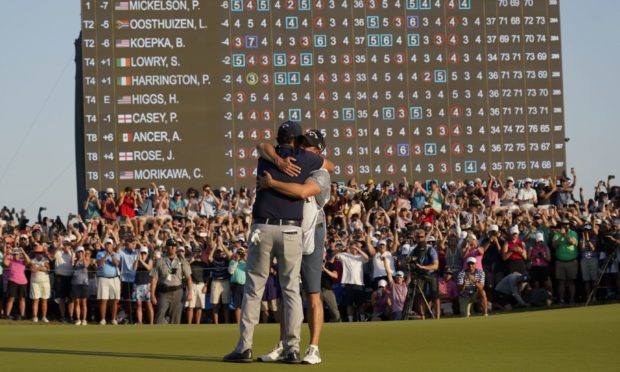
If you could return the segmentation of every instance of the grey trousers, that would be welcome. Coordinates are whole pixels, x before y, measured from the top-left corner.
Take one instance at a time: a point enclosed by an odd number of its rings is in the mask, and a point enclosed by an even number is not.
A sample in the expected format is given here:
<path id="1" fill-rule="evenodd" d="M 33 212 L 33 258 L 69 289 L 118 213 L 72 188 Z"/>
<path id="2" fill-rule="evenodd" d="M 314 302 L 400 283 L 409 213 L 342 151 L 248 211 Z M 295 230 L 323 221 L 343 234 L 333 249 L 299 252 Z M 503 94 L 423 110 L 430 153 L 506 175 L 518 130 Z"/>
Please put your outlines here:
<path id="1" fill-rule="evenodd" d="M 321 291 L 321 299 L 323 303 L 327 305 L 328 310 L 330 314 L 330 322 L 340 322 L 340 314 L 337 302 L 334 291 L 332 289 L 328 289 L 322 288 Z"/>
<path id="2" fill-rule="evenodd" d="M 259 230 L 260 243 L 254 244 L 250 239 L 246 267 L 246 281 L 241 311 L 240 338 L 234 351 L 242 352 L 248 349 L 252 349 L 254 328 L 259 323 L 261 302 L 273 257 L 277 257 L 279 278 L 282 294 L 282 305 L 284 321 L 284 334 L 283 344 L 285 352 L 292 351 L 299 351 L 300 331 L 303 320 L 303 311 L 300 293 L 300 270 L 302 255 L 302 232 L 300 227 L 290 226 L 278 226 L 258 224 L 252 226 L 251 240 L 257 230 Z"/>
<path id="3" fill-rule="evenodd" d="M 170 320 L 168 324 L 180 324 L 182 311 L 182 299 L 183 291 L 180 287 L 179 289 L 171 292 L 159 292 L 157 296 L 156 324 L 166 324 L 165 317 L 168 311 Z"/>

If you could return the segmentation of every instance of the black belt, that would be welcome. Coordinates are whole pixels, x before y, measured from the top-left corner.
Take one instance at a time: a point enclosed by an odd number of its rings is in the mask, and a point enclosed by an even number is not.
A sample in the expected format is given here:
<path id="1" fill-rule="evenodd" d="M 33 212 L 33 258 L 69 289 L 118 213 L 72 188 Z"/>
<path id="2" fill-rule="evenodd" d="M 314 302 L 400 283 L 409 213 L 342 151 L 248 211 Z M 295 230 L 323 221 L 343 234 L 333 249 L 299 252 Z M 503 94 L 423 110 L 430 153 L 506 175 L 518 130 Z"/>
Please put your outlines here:
<path id="1" fill-rule="evenodd" d="M 257 224 L 276 225 L 285 226 L 283 225 L 290 226 L 294 226 L 301 227 L 301 220 L 290 220 L 284 219 L 264 218 L 255 218 L 253 222 Z"/>
<path id="2" fill-rule="evenodd" d="M 179 290 L 183 287 L 181 286 L 159 286 L 158 289 L 159 291 L 164 293 L 171 292 L 178 290 Z"/>

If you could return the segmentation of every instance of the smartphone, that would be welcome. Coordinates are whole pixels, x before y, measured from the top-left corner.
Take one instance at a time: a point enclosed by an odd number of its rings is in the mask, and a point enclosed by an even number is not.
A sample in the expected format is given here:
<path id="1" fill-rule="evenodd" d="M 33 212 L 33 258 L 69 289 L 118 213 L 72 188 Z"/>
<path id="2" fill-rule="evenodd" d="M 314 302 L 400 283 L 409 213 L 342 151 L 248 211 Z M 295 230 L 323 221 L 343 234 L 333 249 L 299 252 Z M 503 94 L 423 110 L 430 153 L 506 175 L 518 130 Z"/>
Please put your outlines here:
<path id="1" fill-rule="evenodd" d="M 615 175 L 609 175 L 608 178 L 609 180 L 614 179 L 615 179 Z"/>

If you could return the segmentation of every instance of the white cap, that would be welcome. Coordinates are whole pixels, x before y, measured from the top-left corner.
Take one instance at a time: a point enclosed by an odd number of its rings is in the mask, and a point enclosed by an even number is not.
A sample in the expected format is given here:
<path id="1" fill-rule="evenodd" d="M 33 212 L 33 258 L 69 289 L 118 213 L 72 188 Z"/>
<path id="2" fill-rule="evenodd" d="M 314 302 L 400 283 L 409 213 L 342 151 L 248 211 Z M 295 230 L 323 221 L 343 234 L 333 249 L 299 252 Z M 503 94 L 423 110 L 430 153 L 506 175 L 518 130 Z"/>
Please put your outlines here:
<path id="1" fill-rule="evenodd" d="M 77 239 L 78 238 L 74 235 L 73 234 L 69 235 L 69 240 L 72 241 L 76 241 Z"/>
<path id="2" fill-rule="evenodd" d="M 236 240 L 238 241 L 242 241 L 245 242 L 245 238 L 243 234 L 239 234 L 236 236 Z"/>
<path id="3" fill-rule="evenodd" d="M 460 235 L 459 233 L 459 238 L 462 239 L 463 239 L 467 238 L 467 234 L 468 236 L 467 232 L 463 231 L 461 231 Z"/>
<path id="4" fill-rule="evenodd" d="M 180 246 L 176 249 L 178 253 L 180 251 L 186 252 L 185 251 L 185 250 L 184 246 Z"/>
<path id="5" fill-rule="evenodd" d="M 388 244 L 386 242 L 386 240 L 382 240 L 384 239 L 378 241 L 378 245 L 384 245 Z"/>
<path id="6" fill-rule="evenodd" d="M 381 232 L 377 230 L 378 231 L 375 231 L 373 235 L 375 236 L 378 235 L 380 236 L 381 234 Z"/>
<path id="7" fill-rule="evenodd" d="M 198 234 L 200 237 L 204 237 L 203 238 L 208 236 L 207 232 L 201 232 Z"/>
<path id="8" fill-rule="evenodd" d="M 84 252 L 85 250 L 83 246 L 78 246 L 75 251 L 76 254 L 80 252 Z"/>
<path id="9" fill-rule="evenodd" d="M 96 194 L 97 192 L 98 191 L 94 188 L 91 188 L 87 191 L 91 194 Z"/>
<path id="10" fill-rule="evenodd" d="M 387 281 L 383 279 L 380 279 L 378 283 L 378 287 L 384 287 L 384 289 L 387 285 Z"/>
<path id="11" fill-rule="evenodd" d="M 526 183 L 532 183 L 532 179 L 528 177 L 529 178 L 527 178 L 523 181 Z"/>
<path id="12" fill-rule="evenodd" d="M 109 238 L 104 240 L 104 244 L 108 244 L 109 243 L 114 244 L 114 241 L 111 239 Z"/>
<path id="13" fill-rule="evenodd" d="M 164 185 L 159 185 L 158 188 L 159 191 L 166 191 L 166 189 Z"/>
<path id="14" fill-rule="evenodd" d="M 245 248 L 243 247 L 238 247 L 235 251 L 235 253 L 244 252 L 245 252 Z"/>
<path id="15" fill-rule="evenodd" d="M 20 237 L 21 240 L 23 238 L 28 239 L 28 235 L 24 234 L 21 234 Z"/>
<path id="16" fill-rule="evenodd" d="M 433 235 L 429 235 L 426 240 L 428 242 L 435 242 L 436 240 L 436 239 Z"/>
<path id="17" fill-rule="evenodd" d="M 519 229 L 517 225 L 515 225 L 510 228 L 510 232 L 511 236 L 513 234 L 517 234 L 519 233 Z"/>
<path id="18" fill-rule="evenodd" d="M 220 187 L 219 191 L 222 192 L 227 192 L 229 191 L 225 188 L 227 187 L 221 186 L 223 187 Z"/>
<path id="19" fill-rule="evenodd" d="M 62 240 L 63 243 L 68 242 L 70 243 L 71 242 L 71 238 L 67 236 L 65 236 Z"/>
<path id="20" fill-rule="evenodd" d="M 536 240 L 537 242 L 541 242 L 544 241 L 544 235 L 542 233 L 538 232 L 537 234 L 536 232 Z"/>
<path id="21" fill-rule="evenodd" d="M 399 270 L 399 271 L 396 272 L 394 276 L 397 277 L 404 277 L 404 272 Z"/>
<path id="22" fill-rule="evenodd" d="M 507 177 L 507 181 L 511 181 L 514 182 L 514 178 L 512 176 L 508 176 L 510 177 Z"/>
<path id="23" fill-rule="evenodd" d="M 476 236 L 473 234 L 471 233 L 467 235 L 467 240 L 476 240 L 476 241 L 478 240 Z"/>
<path id="24" fill-rule="evenodd" d="M 488 231 L 493 231 L 498 232 L 499 230 L 499 229 L 498 225 L 494 224 L 491 224 L 488 229 Z"/>
<path id="25" fill-rule="evenodd" d="M 411 251 L 411 245 L 406 243 L 401 246 L 401 254 L 404 255 L 408 255 Z"/>
<path id="26" fill-rule="evenodd" d="M 466 263 L 475 263 L 473 264 L 477 263 L 477 259 L 474 257 L 469 257 L 468 259 L 467 257 Z"/>
<path id="27" fill-rule="evenodd" d="M 114 192 L 114 189 L 112 188 L 106 188 L 106 193 L 111 194 L 115 193 Z"/>
<path id="28" fill-rule="evenodd" d="M 139 251 L 141 253 L 148 253 L 149 251 L 147 247 L 141 247 Z"/>

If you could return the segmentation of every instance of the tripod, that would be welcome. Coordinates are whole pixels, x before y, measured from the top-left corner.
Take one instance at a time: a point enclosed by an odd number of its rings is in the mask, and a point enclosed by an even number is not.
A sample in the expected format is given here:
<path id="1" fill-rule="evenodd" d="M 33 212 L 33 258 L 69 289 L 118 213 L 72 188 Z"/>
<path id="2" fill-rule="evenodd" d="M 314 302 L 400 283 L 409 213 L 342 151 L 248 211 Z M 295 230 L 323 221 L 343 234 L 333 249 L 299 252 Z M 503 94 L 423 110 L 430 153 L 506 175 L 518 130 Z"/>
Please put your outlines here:
<path id="1" fill-rule="evenodd" d="M 413 278 L 408 287 L 408 292 L 405 301 L 403 309 L 403 320 L 409 320 L 409 315 L 413 307 L 415 300 L 416 295 L 419 293 L 421 296 L 425 304 L 427 309 L 431 315 L 434 320 L 435 316 L 420 284 L 420 279 L 417 274 L 412 273 Z"/>
<path id="2" fill-rule="evenodd" d="M 593 297 L 597 292 L 599 288 L 601 282 L 608 269 L 610 264 L 615 261 L 616 257 L 616 253 L 614 249 L 605 262 L 601 270 L 598 278 L 595 285 L 593 287 L 588 296 L 587 302 L 586 302 L 585 306 L 588 306 L 590 304 Z"/>

